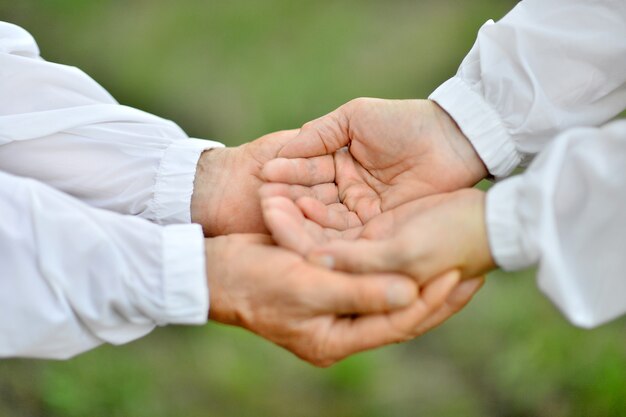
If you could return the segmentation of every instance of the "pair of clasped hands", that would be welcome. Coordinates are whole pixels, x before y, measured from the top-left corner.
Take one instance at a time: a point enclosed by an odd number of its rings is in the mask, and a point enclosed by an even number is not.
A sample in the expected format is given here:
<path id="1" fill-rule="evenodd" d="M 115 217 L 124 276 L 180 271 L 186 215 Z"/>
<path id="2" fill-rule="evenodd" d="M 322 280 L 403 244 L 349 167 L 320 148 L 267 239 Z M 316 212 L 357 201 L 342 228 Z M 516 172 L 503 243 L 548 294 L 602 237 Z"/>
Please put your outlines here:
<path id="1" fill-rule="evenodd" d="M 406 341 L 436 327 L 466 305 L 483 283 L 482 275 L 495 267 L 489 250 L 484 221 L 484 193 L 470 187 L 489 174 L 471 144 L 444 110 L 430 100 L 389 100 L 362 98 L 352 101 L 297 130 L 276 132 L 236 148 L 218 148 L 203 153 L 198 164 L 192 199 L 192 221 L 202 224 L 206 237 L 206 257 L 211 319 L 224 323 L 241 326 L 285 348 L 314 365 L 327 366 L 351 354 L 387 344 Z"/>

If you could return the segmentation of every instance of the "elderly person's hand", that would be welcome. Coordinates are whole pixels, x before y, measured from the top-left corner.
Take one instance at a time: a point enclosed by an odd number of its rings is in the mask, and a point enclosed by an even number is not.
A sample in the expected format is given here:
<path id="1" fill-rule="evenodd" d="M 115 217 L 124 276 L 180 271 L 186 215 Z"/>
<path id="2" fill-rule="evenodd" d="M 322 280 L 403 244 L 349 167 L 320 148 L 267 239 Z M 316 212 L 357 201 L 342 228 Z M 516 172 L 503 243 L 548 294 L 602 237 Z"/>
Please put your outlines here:
<path id="1" fill-rule="evenodd" d="M 276 158 L 281 148 L 297 136 L 298 129 L 271 133 L 249 143 L 234 148 L 215 148 L 203 153 L 198 161 L 191 204 L 192 222 L 202 224 L 206 236 L 215 236 L 233 233 L 263 233 L 268 231 L 263 222 L 258 191 L 263 182 L 261 171 L 266 162 Z M 310 187 L 294 186 L 291 190 L 293 197 L 314 196 L 325 203 L 338 202 L 337 188 L 332 184 L 321 184 Z"/>
<path id="2" fill-rule="evenodd" d="M 324 269 L 309 263 L 299 255 L 285 249 L 274 246 L 270 238 L 262 235 L 229 235 L 206 240 L 207 264 L 207 275 L 210 291 L 210 318 L 220 322 L 241 326 L 289 350 L 301 358 L 317 366 L 327 366 L 353 353 L 414 337 L 436 325 L 464 305 L 480 285 L 480 281 L 458 285 L 459 275 L 456 271 L 447 272 L 421 288 L 413 280 L 393 274 L 374 274 L 356 275 Z"/>

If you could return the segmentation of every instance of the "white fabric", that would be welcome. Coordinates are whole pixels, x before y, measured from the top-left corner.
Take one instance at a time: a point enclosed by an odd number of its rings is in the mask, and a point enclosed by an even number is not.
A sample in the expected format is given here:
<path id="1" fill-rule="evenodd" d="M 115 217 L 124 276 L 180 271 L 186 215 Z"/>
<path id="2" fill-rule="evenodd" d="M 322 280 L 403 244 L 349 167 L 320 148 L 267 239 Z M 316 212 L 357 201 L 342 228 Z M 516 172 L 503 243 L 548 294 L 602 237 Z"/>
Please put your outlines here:
<path id="1" fill-rule="evenodd" d="M 106 342 L 116 344 L 124 343 L 147 334 L 157 325 L 172 323 L 202 324 L 207 320 L 208 294 L 205 282 L 204 248 L 202 231 L 200 225 L 181 225 L 159 226 L 137 217 L 124 215 L 90 207 L 73 198 L 34 180 L 16 177 L 0 172 L 0 266 L 0 357 L 21 356 L 56 358 L 66 358 Z"/>
<path id="2" fill-rule="evenodd" d="M 120 105 L 96 82 L 78 69 L 45 61 L 39 58 L 37 46 L 29 34 L 17 26 L 0 22 L 0 146 L 0 169 L 20 176 L 35 178 L 84 201 L 93 206 L 128 214 L 134 214 L 159 223 L 190 223 L 190 202 L 196 163 L 203 150 L 222 145 L 216 142 L 196 139 L 191 141 L 175 123 L 135 109 Z"/>
<path id="3" fill-rule="evenodd" d="M 541 288 L 574 324 L 584 327 L 592 327 L 615 318 L 626 312 L 626 120 L 619 120 L 600 128 L 575 128 L 562 134 L 536 158 L 525 173 L 497 184 L 487 194 L 487 220 L 491 249 L 497 263 L 505 269 L 516 269 L 539 263 L 538 281 Z"/>
<path id="4" fill-rule="evenodd" d="M 458 122 L 461 129 L 471 141 L 492 175 L 499 177 L 509 175 L 518 164 L 528 161 L 560 132 L 574 126 L 598 126 L 621 112 L 626 106 L 626 2 L 622 0 L 524 0 L 496 24 L 489 20 L 480 30 L 475 44 L 460 66 L 457 75 L 433 92 L 430 98 L 438 103 Z"/>
<path id="5" fill-rule="evenodd" d="M 626 121 L 615 122 L 602 128 L 593 128 L 606 122 L 626 108 L 626 2 L 618 0 L 523 0 L 498 23 L 489 22 L 480 29 L 475 45 L 463 62 L 456 76 L 442 85 L 431 95 L 455 120 L 470 140 L 493 176 L 502 177 L 540 152 L 525 174 L 496 184 L 487 194 L 487 224 L 491 249 L 497 264 L 505 270 L 514 270 L 538 264 L 538 284 L 572 322 L 583 327 L 592 327 L 626 313 L 626 199 Z"/>
<path id="6" fill-rule="evenodd" d="M 98 84 L 78 69 L 48 62 L 40 58 L 37 44 L 26 31 L 12 24 L 0 22 L 0 214 L 0 357 L 19 356 L 65 358 L 103 343 L 124 343 L 148 333 L 154 326 L 172 323 L 200 324 L 207 320 L 208 300 L 204 261 L 204 242 L 200 226 L 188 224 L 161 226 L 155 224 L 190 223 L 190 203 L 197 161 L 203 150 L 222 145 L 214 142 L 190 138 L 174 123 L 135 109 L 120 105 Z"/>

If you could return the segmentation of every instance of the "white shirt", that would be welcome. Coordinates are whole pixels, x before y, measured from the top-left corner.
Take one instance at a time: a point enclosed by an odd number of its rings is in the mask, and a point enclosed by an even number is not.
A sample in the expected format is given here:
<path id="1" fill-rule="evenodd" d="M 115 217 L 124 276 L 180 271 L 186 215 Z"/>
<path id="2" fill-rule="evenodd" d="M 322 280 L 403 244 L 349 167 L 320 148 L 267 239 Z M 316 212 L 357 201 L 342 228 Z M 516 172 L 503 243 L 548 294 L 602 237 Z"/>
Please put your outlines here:
<path id="1" fill-rule="evenodd" d="M 209 298 L 206 281 L 203 234 L 200 226 L 190 224 L 190 203 L 197 160 L 202 151 L 221 144 L 190 138 L 174 123 L 119 104 L 98 84 L 78 69 L 45 61 L 40 57 L 36 43 L 26 31 L 14 25 L 0 22 L 0 239 L 0 357 L 20 356 L 66 358 L 106 342 L 120 344 L 141 337 L 157 326 L 171 323 L 200 324 L 207 320 Z"/>
<path id="2" fill-rule="evenodd" d="M 0 23 L 0 172 L 0 326 L 0 357 L 19 356 L 65 358 L 106 342 L 118 344 L 133 340 L 166 323 L 205 323 L 208 307 L 201 227 L 190 224 L 189 209 L 196 163 L 201 151 L 220 144 L 190 139 L 173 123 L 117 103 L 105 90 L 78 69 L 43 61 L 31 35 L 12 24 Z M 504 177 L 542 151 L 524 175 L 497 183 L 488 193 L 487 216 L 490 242 L 496 260 L 504 269 L 515 269 L 539 263 L 539 284 L 576 325 L 593 326 L 626 312 L 626 241 L 626 129 L 626 121 L 599 128 L 566 129 L 578 126 L 600 126 L 626 107 L 626 3 L 620 0 L 525 0 L 498 23 L 489 22 L 480 30 L 476 44 L 455 76 L 430 96 L 453 116 L 494 176 Z"/>
<path id="3" fill-rule="evenodd" d="M 595 326 L 626 313 L 626 119 L 597 128 L 626 109 L 626 1 L 619 0 L 524 0 L 497 23 L 489 22 L 480 29 L 475 45 L 462 63 L 457 75 L 442 85 L 431 95 L 455 120 L 470 140 L 492 175 L 505 178 L 518 166 L 534 160 L 524 174 L 499 182 L 488 192 L 486 211 L 488 234 L 493 255 L 499 266 L 509 271 L 538 264 L 538 281 L 541 288 L 574 324 L 585 327 Z"/>

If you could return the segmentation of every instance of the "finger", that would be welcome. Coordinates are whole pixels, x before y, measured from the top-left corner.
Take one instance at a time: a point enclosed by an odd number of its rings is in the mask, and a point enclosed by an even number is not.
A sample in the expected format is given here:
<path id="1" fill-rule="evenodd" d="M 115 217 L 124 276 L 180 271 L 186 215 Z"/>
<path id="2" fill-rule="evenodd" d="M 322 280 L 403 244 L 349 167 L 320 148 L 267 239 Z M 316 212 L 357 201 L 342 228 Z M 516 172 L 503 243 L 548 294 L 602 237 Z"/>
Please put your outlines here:
<path id="1" fill-rule="evenodd" d="M 296 200 L 296 204 L 305 216 L 314 222 L 325 228 L 330 228 L 343 231 L 364 225 L 356 214 L 350 211 L 341 204 L 337 204 L 327 205 L 319 200 L 307 197 L 303 197 Z"/>
<path id="2" fill-rule="evenodd" d="M 294 140 L 298 135 L 301 129 L 291 129 L 289 130 L 284 130 L 280 131 L 272 132 L 261 137 L 256 140 L 260 141 L 267 140 L 275 141 L 281 147 L 285 145 L 290 141 Z"/>
<path id="3" fill-rule="evenodd" d="M 331 242 L 324 246 L 316 249 L 307 256 L 309 262 L 331 269 L 343 271 L 359 273 L 382 272 L 402 272 L 403 265 L 400 261 L 399 251 L 395 247 L 394 241 L 390 239 L 384 240 L 376 240 L 358 239 L 351 241 L 346 241 L 340 240 Z"/>
<path id="4" fill-rule="evenodd" d="M 295 159 L 280 158 L 272 159 L 265 164 L 262 169 L 262 175 L 266 181 L 273 182 L 277 182 L 290 184 L 311 185 L 334 182 L 335 178 L 335 171 L 333 155 L 325 155 L 308 158 L 293 158 Z"/>
<path id="5" fill-rule="evenodd" d="M 415 328 L 415 335 L 417 336 L 425 333 L 441 324 L 464 307 L 472 299 L 475 294 L 482 286 L 484 282 L 484 277 L 480 277 L 462 281 L 451 293 L 440 308 Z"/>
<path id="6" fill-rule="evenodd" d="M 228 237 L 236 240 L 250 244 L 259 244 L 271 246 L 275 246 L 275 242 L 270 235 L 259 233 L 247 233 L 243 234 L 232 234 Z M 205 240 L 210 240 L 222 238 L 226 236 L 216 237 Z"/>
<path id="7" fill-rule="evenodd" d="M 350 210 L 343 204 L 338 202 L 339 203 L 332 203 L 328 205 L 328 208 L 335 211 L 342 212 L 346 212 Z"/>
<path id="8" fill-rule="evenodd" d="M 339 202 L 337 185 L 333 183 L 320 184 L 311 186 L 293 185 L 281 183 L 264 183 L 259 190 L 259 194 L 262 199 L 274 196 L 281 196 L 286 197 L 294 201 L 302 197 L 309 197 L 320 201 L 325 204 L 333 204 Z"/>
<path id="9" fill-rule="evenodd" d="M 367 275 L 359 276 L 324 270 L 320 270 L 319 279 L 315 288 L 315 292 L 309 297 L 317 303 L 317 309 L 322 313 L 330 313 L 338 315 L 370 314 L 387 312 L 409 306 L 417 299 L 418 291 L 417 284 L 412 280 L 403 276 L 389 274 Z"/>
<path id="10" fill-rule="evenodd" d="M 289 141 L 279 152 L 279 157 L 290 158 L 303 158 L 330 154 L 349 143 L 348 119 L 344 105 L 336 110 L 320 118 L 305 124 L 300 130 L 299 134 L 293 141 Z"/>
<path id="11" fill-rule="evenodd" d="M 323 229 L 318 225 L 307 220 L 295 204 L 290 200 L 284 197 L 270 197 L 262 200 L 262 207 L 263 217 L 267 227 L 277 244 L 303 255 L 307 254 L 313 248 L 327 241 L 324 235 Z"/>
<path id="12" fill-rule="evenodd" d="M 384 314 L 376 314 L 358 317 L 354 319 L 345 318 L 337 320 L 329 332 L 327 341 L 329 350 L 337 353 L 336 360 L 357 352 L 370 349 L 392 343 L 402 342 L 411 339 L 414 334 L 414 329 L 440 307 L 456 286 L 460 279 L 459 271 L 450 271 L 433 280 L 424 290 L 420 297 L 411 305 L 407 308 Z"/>
<path id="13" fill-rule="evenodd" d="M 429 281 L 429 283 L 424 286 L 421 293 L 421 298 L 424 303 L 428 305 L 431 312 L 441 307 L 461 280 L 461 272 L 458 270 L 452 270 L 445 272 Z"/>

